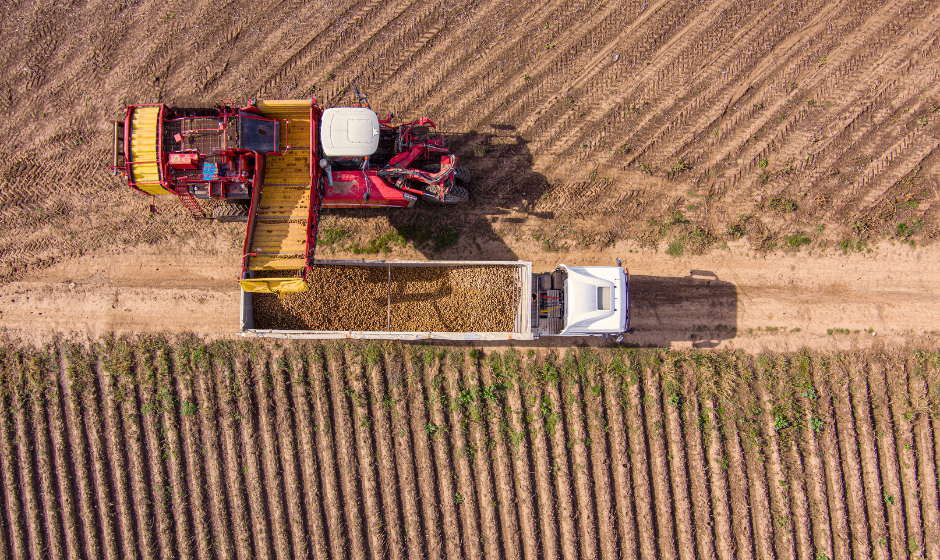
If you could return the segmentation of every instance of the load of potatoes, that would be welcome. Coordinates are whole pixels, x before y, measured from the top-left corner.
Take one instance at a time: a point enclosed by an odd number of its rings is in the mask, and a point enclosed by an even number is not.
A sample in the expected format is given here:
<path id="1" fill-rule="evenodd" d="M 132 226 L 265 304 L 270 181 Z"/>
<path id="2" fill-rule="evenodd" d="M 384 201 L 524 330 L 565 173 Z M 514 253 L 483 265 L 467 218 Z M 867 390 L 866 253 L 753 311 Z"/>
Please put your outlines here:
<path id="1" fill-rule="evenodd" d="M 459 332 L 513 332 L 515 314 L 520 295 L 514 267 L 508 266 L 410 267 L 402 266 L 392 267 L 390 282 L 388 266 L 370 266 L 323 265 L 313 267 L 306 280 L 310 288 L 307 292 L 286 294 L 280 298 L 272 294 L 252 294 L 255 328 L 285 330 Z"/>

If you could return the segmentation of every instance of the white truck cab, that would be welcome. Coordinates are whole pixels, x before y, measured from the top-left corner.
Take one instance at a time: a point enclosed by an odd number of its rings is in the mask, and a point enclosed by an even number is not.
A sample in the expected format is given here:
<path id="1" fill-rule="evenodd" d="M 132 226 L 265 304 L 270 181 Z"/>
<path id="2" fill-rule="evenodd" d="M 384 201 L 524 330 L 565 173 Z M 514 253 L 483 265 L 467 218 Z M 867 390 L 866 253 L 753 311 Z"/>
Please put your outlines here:
<path id="1" fill-rule="evenodd" d="M 621 336 L 629 331 L 629 273 L 623 266 L 569 266 L 561 264 L 551 273 L 535 274 L 533 280 L 533 328 L 535 336 Z"/>

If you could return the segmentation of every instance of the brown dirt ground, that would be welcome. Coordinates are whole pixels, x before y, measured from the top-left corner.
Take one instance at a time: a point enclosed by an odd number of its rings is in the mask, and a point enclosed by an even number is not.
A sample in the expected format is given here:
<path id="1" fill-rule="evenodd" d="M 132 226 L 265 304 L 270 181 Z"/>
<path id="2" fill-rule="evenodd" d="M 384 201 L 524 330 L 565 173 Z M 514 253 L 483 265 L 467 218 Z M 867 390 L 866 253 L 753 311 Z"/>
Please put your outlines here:
<path id="1" fill-rule="evenodd" d="M 934 251 L 900 254 L 875 242 L 922 243 L 936 237 L 940 138 L 940 66 L 936 52 L 940 7 L 926 1 L 636 1 L 597 5 L 591 2 L 504 3 L 292 2 L 164 2 L 6 3 L 0 15 L 0 151 L 0 271 L 3 323 L 32 332 L 54 327 L 86 330 L 187 330 L 224 335 L 234 329 L 233 284 L 243 229 L 240 225 L 194 222 L 174 200 L 159 199 L 154 216 L 147 211 L 149 200 L 109 177 L 110 123 L 128 102 L 199 104 L 227 98 L 316 96 L 324 105 L 348 104 L 353 83 L 370 94 L 373 105 L 408 119 L 425 115 L 438 122 L 451 145 L 475 175 L 473 205 L 384 212 L 337 211 L 326 217 L 323 228 L 346 231 L 347 237 L 321 248 L 321 256 L 344 255 L 385 233 L 396 232 L 408 242 L 389 255 L 533 260 L 541 264 L 609 262 L 615 254 L 644 249 L 629 261 L 635 272 L 675 277 L 679 268 L 710 270 L 737 287 L 736 318 L 711 322 L 739 328 L 733 347 L 820 346 L 819 328 L 873 329 L 888 334 L 924 331 L 937 324 L 933 282 L 916 279 Z M 638 299 L 637 327 L 648 333 L 675 320 L 667 313 L 645 314 Z M 691 341 L 685 325 L 674 334 L 638 335 L 638 344 Z M 802 335 L 741 337 L 742 329 L 800 328 Z M 112 272 L 137 267 L 137 278 L 109 289 Z M 460 235 L 455 246 L 432 239 L 450 228 Z M 68 278 L 79 286 L 68 293 L 57 283 Z M 638 295 L 670 291 L 636 285 Z M 752 250 L 770 257 L 744 265 Z M 836 258 L 841 251 L 861 252 L 865 258 Z M 673 259 L 666 251 L 707 256 Z M 848 336 L 834 346 L 865 344 Z M 714 326 L 703 316 L 695 328 Z"/>

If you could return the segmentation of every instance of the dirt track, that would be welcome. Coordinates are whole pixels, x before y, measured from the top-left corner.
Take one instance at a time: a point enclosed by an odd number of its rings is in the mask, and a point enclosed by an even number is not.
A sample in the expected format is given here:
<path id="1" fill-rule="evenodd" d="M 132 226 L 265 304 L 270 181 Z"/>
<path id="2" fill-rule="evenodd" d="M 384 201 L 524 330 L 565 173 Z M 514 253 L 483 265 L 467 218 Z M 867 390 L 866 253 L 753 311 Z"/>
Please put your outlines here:
<path id="1" fill-rule="evenodd" d="M 763 257 L 739 248 L 714 251 L 708 255 L 676 259 L 643 251 L 582 254 L 577 264 L 606 264 L 619 253 L 631 269 L 633 320 L 637 332 L 624 341 L 644 346 L 745 349 L 751 352 L 808 348 L 824 351 L 868 348 L 877 343 L 903 347 L 915 339 L 935 345 L 940 323 L 940 280 L 930 263 L 940 262 L 937 248 L 910 249 L 907 245 L 882 245 L 865 255 L 830 252 L 825 256 L 780 253 Z M 7 330 L 28 340 L 47 341 L 55 333 L 76 333 L 193 332 L 212 338 L 232 336 L 238 329 L 237 266 L 224 257 L 170 259 L 158 251 L 142 250 L 124 255 L 121 266 L 114 265 L 110 256 L 83 257 L 30 276 L 30 280 L 0 285 L 0 318 Z M 571 264 L 573 255 L 536 255 L 535 269 L 551 270 L 559 261 Z M 566 339 L 543 339 L 535 345 L 566 346 L 573 341 Z M 604 342 L 589 339 L 581 341 L 594 345 Z"/>

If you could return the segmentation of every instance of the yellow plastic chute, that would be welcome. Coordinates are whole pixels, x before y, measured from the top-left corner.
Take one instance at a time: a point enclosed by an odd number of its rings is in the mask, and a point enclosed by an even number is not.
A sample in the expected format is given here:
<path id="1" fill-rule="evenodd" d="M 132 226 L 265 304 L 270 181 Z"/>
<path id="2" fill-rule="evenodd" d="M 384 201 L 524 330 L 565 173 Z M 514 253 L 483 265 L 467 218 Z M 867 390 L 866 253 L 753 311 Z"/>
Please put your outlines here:
<path id="1" fill-rule="evenodd" d="M 243 291 L 255 293 L 271 293 L 276 294 L 280 297 L 287 293 L 306 292 L 309 288 L 308 284 L 301 278 L 276 278 L 266 279 L 263 278 L 259 279 L 250 279 L 240 280 L 239 282 Z"/>

